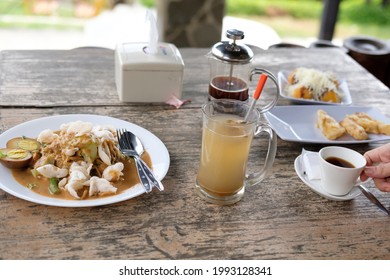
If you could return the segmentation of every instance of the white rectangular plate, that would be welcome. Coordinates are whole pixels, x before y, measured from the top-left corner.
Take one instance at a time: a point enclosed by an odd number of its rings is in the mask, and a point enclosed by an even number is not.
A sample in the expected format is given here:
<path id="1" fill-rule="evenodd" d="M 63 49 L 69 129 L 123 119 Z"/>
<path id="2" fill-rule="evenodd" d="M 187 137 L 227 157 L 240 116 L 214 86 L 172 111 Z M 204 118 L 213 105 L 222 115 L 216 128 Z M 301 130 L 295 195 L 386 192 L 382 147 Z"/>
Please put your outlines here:
<path id="1" fill-rule="evenodd" d="M 300 104 L 333 105 L 339 106 L 342 105 L 348 105 L 352 104 L 352 100 L 347 83 L 345 80 L 339 80 L 339 89 L 343 96 L 342 95 L 341 103 L 335 103 L 318 101 L 311 99 L 295 98 L 287 95 L 286 87 L 288 86 L 288 80 L 287 80 L 289 73 L 288 71 L 281 71 L 279 72 L 278 73 L 278 82 L 280 86 L 281 91 L 280 95 L 284 98 L 289 100 L 295 103 Z"/>
<path id="2" fill-rule="evenodd" d="M 381 114 L 378 109 L 369 107 L 349 106 L 335 106 L 319 105 L 317 106 L 299 105 L 293 106 L 278 106 L 265 113 L 265 117 L 271 126 L 280 138 L 287 141 L 306 143 L 342 144 L 356 144 L 390 140 L 390 136 L 375 134 L 369 134 L 369 140 L 356 140 L 348 134 L 346 134 L 335 140 L 329 140 L 321 133 L 320 129 L 316 127 L 316 112 L 321 109 L 327 112 L 327 113 L 338 121 L 340 121 L 348 114 L 352 114 L 356 112 L 364 112 L 373 118 L 388 124 L 390 123 L 390 119 Z"/>

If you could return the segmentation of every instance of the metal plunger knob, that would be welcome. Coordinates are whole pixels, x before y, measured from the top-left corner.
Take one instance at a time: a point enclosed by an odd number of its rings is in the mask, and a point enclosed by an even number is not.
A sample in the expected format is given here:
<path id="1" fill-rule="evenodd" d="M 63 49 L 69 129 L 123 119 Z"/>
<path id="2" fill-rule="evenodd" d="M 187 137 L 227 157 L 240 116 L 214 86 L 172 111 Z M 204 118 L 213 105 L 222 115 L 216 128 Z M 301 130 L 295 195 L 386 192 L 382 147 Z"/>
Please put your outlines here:
<path id="1" fill-rule="evenodd" d="M 230 39 L 233 39 L 235 42 L 235 40 L 239 40 L 244 39 L 244 32 L 236 29 L 230 29 L 226 31 L 226 37 Z"/>
<path id="2" fill-rule="evenodd" d="M 244 38 L 244 32 L 236 29 L 230 29 L 226 31 L 226 37 L 232 40 L 227 41 L 222 41 L 215 44 L 212 48 L 211 52 L 216 58 L 229 63 L 233 63 L 244 64 L 250 62 L 253 56 L 253 51 L 249 47 L 244 44 L 239 44 L 241 45 L 236 44 L 236 40 L 240 40 Z"/>

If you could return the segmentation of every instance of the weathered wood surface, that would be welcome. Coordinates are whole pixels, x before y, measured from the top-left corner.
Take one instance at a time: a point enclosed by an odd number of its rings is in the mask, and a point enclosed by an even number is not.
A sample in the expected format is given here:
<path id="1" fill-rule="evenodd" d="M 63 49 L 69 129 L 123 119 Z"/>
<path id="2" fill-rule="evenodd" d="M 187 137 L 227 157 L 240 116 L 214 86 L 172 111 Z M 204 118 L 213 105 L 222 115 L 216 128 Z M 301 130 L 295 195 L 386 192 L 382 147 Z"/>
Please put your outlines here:
<path id="1" fill-rule="evenodd" d="M 303 147 L 309 150 L 319 150 L 322 146 L 286 142 L 279 139 L 277 154 L 272 174 L 257 187 L 247 190 L 243 200 L 236 205 L 224 207 L 204 203 L 194 192 L 194 183 L 198 165 L 201 141 L 201 117 L 199 105 L 205 101 L 208 78 L 207 62 L 201 62 L 205 50 L 183 49 L 182 53 L 186 64 L 184 93 L 194 101 L 178 110 L 166 105 L 120 104 L 117 99 L 113 82 L 110 77 L 111 52 L 77 51 L 77 56 L 69 55 L 69 51 L 63 51 L 63 59 L 59 61 L 49 59 L 55 52 L 58 59 L 62 51 L 45 52 L 35 51 L 10 51 L 2 53 L 0 89 L 0 130 L 3 131 L 27 120 L 53 115 L 79 113 L 106 115 L 129 121 L 142 126 L 158 136 L 165 144 L 170 152 L 171 164 L 167 175 L 163 181 L 166 190 L 162 192 L 155 191 L 130 200 L 112 205 L 88 208 L 61 208 L 39 205 L 22 200 L 0 190 L 0 259 L 390 259 L 390 218 L 385 216 L 362 195 L 351 201 L 341 202 L 329 201 L 312 192 L 295 174 L 293 162 Z M 254 61 L 273 71 L 303 65 L 317 65 L 322 68 L 330 67 L 347 78 L 355 104 L 378 107 L 387 117 L 390 103 L 388 89 L 348 57 L 330 50 L 324 50 L 322 56 L 342 58 L 341 63 L 328 59 L 316 62 L 315 52 L 309 50 L 307 55 L 289 54 L 285 51 L 266 53 Z M 59 78 L 57 83 L 52 82 L 51 72 L 46 69 L 55 69 L 55 65 L 67 65 L 61 72 L 62 78 L 74 81 L 68 84 Z M 85 77 L 76 79 L 75 71 L 79 66 L 85 74 L 88 62 L 102 64 Z M 266 139 L 258 139 L 254 144 L 254 153 L 264 154 Z M 389 207 L 389 194 L 381 193 L 371 186 L 371 190 Z M 30 67 L 16 69 L 11 60 L 30 61 Z M 361 152 L 380 144 L 349 146 Z M 38 83 L 27 77 L 40 76 L 39 72 L 45 72 Z M 77 99 L 69 90 L 80 88 Z M 100 82 L 99 86 L 91 84 L 83 79 Z M 86 99 L 95 95 L 97 102 Z M 103 62 L 108 65 L 103 75 Z M 289 104 L 282 99 L 278 104 Z M 19 78 L 16 71 L 21 71 Z"/>
<path id="2" fill-rule="evenodd" d="M 114 63 L 114 51 L 106 49 L 90 49 L 78 49 L 66 51 L 57 50 L 47 51 L 6 51 L 0 52 L 0 106 L 31 106 L 44 107 L 75 106 L 123 106 L 124 104 L 119 101 L 115 86 Z M 283 70 L 291 70 L 298 66 L 313 67 L 323 70 L 331 70 L 339 77 L 347 81 L 353 100 L 354 105 L 382 105 L 382 100 L 376 96 L 388 95 L 389 89 L 377 80 L 351 58 L 340 51 L 335 49 L 296 49 L 292 50 L 287 48 L 257 52 L 253 62 L 254 67 L 266 68 L 274 73 Z M 204 103 L 207 97 L 209 74 L 208 61 L 206 57 L 208 49 L 182 49 L 181 51 L 185 65 L 184 76 L 183 97 L 191 99 L 192 103 L 186 107 L 198 106 Z M 288 101 L 280 100 L 278 105 L 289 105 Z M 252 86 L 257 85 L 255 80 Z M 263 100 L 266 95 L 261 95 Z"/>

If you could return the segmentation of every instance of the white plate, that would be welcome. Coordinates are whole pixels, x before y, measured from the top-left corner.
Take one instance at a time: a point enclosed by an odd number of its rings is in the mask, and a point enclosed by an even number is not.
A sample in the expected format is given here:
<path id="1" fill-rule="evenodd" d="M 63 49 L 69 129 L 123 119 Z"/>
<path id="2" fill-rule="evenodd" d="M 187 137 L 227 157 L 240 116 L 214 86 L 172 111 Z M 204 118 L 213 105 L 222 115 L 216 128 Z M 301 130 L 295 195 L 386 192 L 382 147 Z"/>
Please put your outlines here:
<path id="1" fill-rule="evenodd" d="M 321 105 L 317 106 L 301 105 L 295 105 L 291 106 L 277 106 L 265 113 L 265 117 L 271 126 L 281 139 L 288 141 L 306 143 L 339 144 L 354 144 L 390 140 L 390 136 L 375 134 L 369 134 L 369 140 L 356 140 L 351 136 L 346 134 L 335 140 L 330 140 L 326 138 L 316 126 L 316 114 L 319 109 L 326 111 L 330 116 L 334 117 L 337 121 L 341 121 L 347 114 L 352 114 L 356 112 L 364 112 L 373 118 L 386 123 L 390 123 L 390 119 L 381 114 L 378 109 L 369 107 L 349 106 L 331 106 Z"/>
<path id="2" fill-rule="evenodd" d="M 168 151 L 162 141 L 149 131 L 137 125 L 115 118 L 105 116 L 93 115 L 75 114 L 73 115 L 61 115 L 42 118 L 26 122 L 18 125 L 6 131 L 0 135 L 0 147 L 5 147 L 8 140 L 15 137 L 25 136 L 27 137 L 36 138 L 42 130 L 47 129 L 58 130 L 61 124 L 73 121 L 82 120 L 80 121 L 90 122 L 95 125 L 111 125 L 117 128 L 125 128 L 137 135 L 141 140 L 149 154 L 151 158 L 154 174 L 160 181 L 164 178 L 168 170 L 170 163 L 170 159 Z M 105 205 L 127 200 L 140 195 L 145 192 L 144 188 L 139 184 L 119 194 L 102 198 L 87 200 L 67 200 L 42 196 L 32 191 L 16 182 L 10 170 L 0 164 L 0 188 L 9 193 L 19 198 L 36 203 L 46 205 L 66 207 L 85 207 Z"/>
<path id="3" fill-rule="evenodd" d="M 336 196 L 328 193 L 322 188 L 321 184 L 321 180 L 308 180 L 302 169 L 301 159 L 301 155 L 295 159 L 294 166 L 296 172 L 300 179 L 316 193 L 325 198 L 336 201 L 344 201 L 353 199 L 358 196 L 359 196 L 361 192 L 358 188 L 359 187 L 354 187 L 347 195 L 343 196 Z"/>
<path id="4" fill-rule="evenodd" d="M 288 86 L 288 81 L 287 79 L 290 72 L 285 71 L 281 71 L 279 72 L 278 73 L 278 82 L 280 86 L 281 90 L 281 97 L 282 97 L 291 101 L 295 103 L 301 104 L 305 104 L 328 105 L 334 105 L 338 106 L 343 105 L 348 105 L 352 104 L 352 100 L 347 83 L 345 80 L 341 79 L 339 81 L 339 89 L 342 94 L 341 103 L 334 103 L 328 102 L 318 101 L 311 99 L 295 98 L 287 95 L 286 87 Z"/>

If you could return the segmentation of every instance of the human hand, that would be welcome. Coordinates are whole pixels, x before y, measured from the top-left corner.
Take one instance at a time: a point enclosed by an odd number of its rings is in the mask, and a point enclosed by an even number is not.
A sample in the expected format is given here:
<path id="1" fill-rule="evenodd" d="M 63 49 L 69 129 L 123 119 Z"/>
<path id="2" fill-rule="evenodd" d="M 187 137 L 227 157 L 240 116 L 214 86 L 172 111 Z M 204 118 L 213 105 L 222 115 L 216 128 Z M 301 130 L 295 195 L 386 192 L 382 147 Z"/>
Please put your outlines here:
<path id="1" fill-rule="evenodd" d="M 366 181 L 370 176 L 373 180 L 377 188 L 385 192 L 390 192 L 390 143 L 389 143 L 377 148 L 369 151 L 364 154 L 364 156 L 367 160 L 367 164 L 365 168 L 360 177 L 361 181 Z"/>

